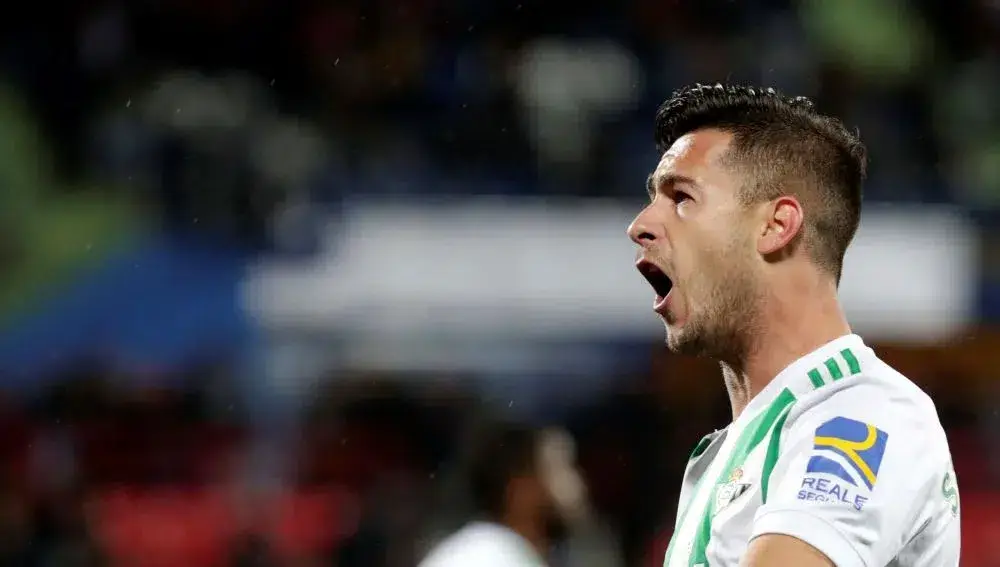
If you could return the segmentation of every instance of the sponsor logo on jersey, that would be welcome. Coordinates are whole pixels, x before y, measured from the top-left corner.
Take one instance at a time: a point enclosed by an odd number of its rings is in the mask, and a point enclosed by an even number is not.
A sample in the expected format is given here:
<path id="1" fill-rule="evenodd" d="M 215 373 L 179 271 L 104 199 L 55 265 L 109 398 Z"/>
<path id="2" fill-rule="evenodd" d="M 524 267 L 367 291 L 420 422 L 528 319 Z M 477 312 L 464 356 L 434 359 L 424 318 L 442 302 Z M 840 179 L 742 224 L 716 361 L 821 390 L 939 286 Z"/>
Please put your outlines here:
<path id="1" fill-rule="evenodd" d="M 807 465 L 807 473 L 825 473 L 836 477 L 855 486 L 865 486 L 870 490 L 874 488 L 888 440 L 888 434 L 869 424 L 842 417 L 837 417 L 823 424 L 816 430 L 813 453 Z"/>
<path id="2" fill-rule="evenodd" d="M 870 424 L 843 417 L 837 417 L 822 424 L 815 433 L 812 453 L 806 467 L 806 475 L 800 488 L 798 499 L 828 502 L 844 502 L 860 511 L 868 500 L 867 496 L 876 484 L 889 435 Z"/>
<path id="3" fill-rule="evenodd" d="M 856 488 L 846 486 L 842 483 L 825 478 L 806 477 L 801 484 L 797 499 L 808 501 L 842 503 L 850 506 L 859 511 L 863 509 L 869 498 L 860 494 Z"/>

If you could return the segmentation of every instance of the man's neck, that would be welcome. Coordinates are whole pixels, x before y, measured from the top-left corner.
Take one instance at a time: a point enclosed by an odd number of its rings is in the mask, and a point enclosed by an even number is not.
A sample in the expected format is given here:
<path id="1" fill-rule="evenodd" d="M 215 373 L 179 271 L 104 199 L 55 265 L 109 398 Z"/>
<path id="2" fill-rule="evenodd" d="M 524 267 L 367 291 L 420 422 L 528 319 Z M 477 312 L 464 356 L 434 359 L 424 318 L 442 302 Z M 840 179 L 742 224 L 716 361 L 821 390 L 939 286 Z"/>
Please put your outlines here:
<path id="1" fill-rule="evenodd" d="M 753 398 L 772 382 L 780 372 L 796 361 L 828 343 L 851 332 L 834 291 L 825 290 L 814 294 L 801 294 L 797 297 L 787 294 L 781 297 L 772 296 L 762 308 L 760 324 L 753 330 L 754 336 L 750 342 L 746 355 L 737 364 L 722 362 L 723 375 L 730 398 L 734 421 L 739 417 Z"/>

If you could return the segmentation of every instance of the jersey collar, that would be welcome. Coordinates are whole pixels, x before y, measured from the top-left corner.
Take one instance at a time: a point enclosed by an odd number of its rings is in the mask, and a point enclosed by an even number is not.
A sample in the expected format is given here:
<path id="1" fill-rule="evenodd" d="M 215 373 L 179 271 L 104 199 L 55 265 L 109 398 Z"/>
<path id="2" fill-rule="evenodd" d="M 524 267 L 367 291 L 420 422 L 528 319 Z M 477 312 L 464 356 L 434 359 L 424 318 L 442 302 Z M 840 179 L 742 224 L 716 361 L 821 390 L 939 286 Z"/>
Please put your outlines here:
<path id="1" fill-rule="evenodd" d="M 787 388 L 797 397 L 816 389 L 817 385 L 812 382 L 809 375 L 810 371 L 817 368 L 825 368 L 826 362 L 832 358 L 839 357 L 844 350 L 849 350 L 858 356 L 868 348 L 857 334 L 847 334 L 827 343 L 793 362 L 780 372 L 758 395 L 754 397 L 740 417 L 755 415 L 777 398 L 782 391 Z"/>

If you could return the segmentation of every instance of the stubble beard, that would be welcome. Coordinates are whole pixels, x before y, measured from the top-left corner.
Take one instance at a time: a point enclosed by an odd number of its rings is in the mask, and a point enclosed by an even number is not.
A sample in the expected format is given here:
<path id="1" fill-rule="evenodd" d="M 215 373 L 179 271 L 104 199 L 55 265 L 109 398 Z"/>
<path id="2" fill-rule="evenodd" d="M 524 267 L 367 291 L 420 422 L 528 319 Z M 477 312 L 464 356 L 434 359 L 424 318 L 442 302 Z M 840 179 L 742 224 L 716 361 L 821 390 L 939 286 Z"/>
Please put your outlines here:
<path id="1" fill-rule="evenodd" d="M 756 323 L 761 302 L 758 286 L 746 264 L 730 255 L 717 256 L 705 270 L 699 271 L 703 275 L 685 287 L 687 292 L 701 294 L 701 300 L 688 308 L 694 309 L 681 329 L 667 330 L 666 344 L 671 351 L 678 354 L 711 358 L 730 365 L 738 366 L 751 350 L 755 337 Z"/>

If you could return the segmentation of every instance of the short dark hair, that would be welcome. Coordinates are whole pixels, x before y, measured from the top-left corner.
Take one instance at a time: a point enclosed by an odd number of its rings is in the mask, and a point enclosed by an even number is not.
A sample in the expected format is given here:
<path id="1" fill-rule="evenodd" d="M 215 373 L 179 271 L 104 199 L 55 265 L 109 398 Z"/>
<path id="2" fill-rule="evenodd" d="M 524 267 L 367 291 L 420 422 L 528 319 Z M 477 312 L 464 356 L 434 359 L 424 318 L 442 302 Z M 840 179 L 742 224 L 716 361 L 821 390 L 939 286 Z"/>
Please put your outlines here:
<path id="1" fill-rule="evenodd" d="M 538 432 L 533 428 L 510 423 L 495 423 L 483 428 L 474 443 L 466 465 L 470 494 L 477 513 L 494 520 L 500 520 L 505 512 L 507 491 L 510 481 L 517 476 L 532 474 L 536 466 L 536 455 L 538 444 Z"/>
<path id="2" fill-rule="evenodd" d="M 656 144 L 661 154 L 683 135 L 706 128 L 723 130 L 733 135 L 732 147 L 726 161 L 746 170 L 751 180 L 740 191 L 740 199 L 748 205 L 790 194 L 799 198 L 806 212 L 804 242 L 812 259 L 839 282 L 845 253 L 857 230 L 860 220 L 863 185 L 867 167 L 867 151 L 857 134 L 848 130 L 840 120 L 817 113 L 812 101 L 805 97 L 787 97 L 775 89 L 748 86 L 695 84 L 677 90 L 660 106 L 655 119 Z"/>

